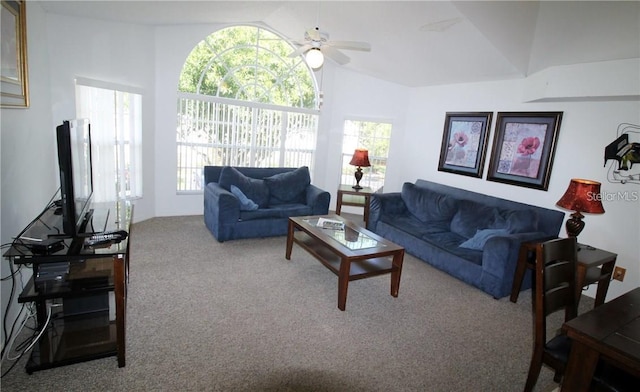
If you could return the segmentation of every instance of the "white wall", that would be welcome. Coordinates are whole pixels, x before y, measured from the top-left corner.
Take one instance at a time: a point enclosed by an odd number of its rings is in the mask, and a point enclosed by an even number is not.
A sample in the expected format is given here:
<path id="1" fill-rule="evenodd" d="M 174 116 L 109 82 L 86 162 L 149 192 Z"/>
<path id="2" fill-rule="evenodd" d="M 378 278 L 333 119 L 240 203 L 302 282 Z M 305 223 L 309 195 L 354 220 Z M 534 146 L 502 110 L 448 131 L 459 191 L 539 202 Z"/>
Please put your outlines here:
<path id="1" fill-rule="evenodd" d="M 138 88 L 142 91 L 143 135 L 143 198 L 134 201 L 134 221 L 140 221 L 155 216 L 155 202 L 153 169 L 155 156 L 154 147 L 155 130 L 154 79 L 154 36 L 152 27 L 49 14 L 46 19 L 48 51 L 49 55 L 53 123 L 51 128 L 65 120 L 75 118 L 75 89 L 74 78 L 81 77 Z M 100 132 L 96 128 L 92 132 Z M 99 165 L 100 161 L 93 164 Z"/>
<path id="2" fill-rule="evenodd" d="M 156 163 L 154 171 L 154 175 L 157 180 L 155 187 L 157 216 L 190 215 L 203 215 L 203 195 L 177 195 L 177 181 L 176 131 L 177 127 L 176 112 L 177 90 L 180 73 L 186 59 L 194 47 L 202 40 L 212 33 L 225 26 L 209 24 L 205 25 L 188 25 L 157 27 L 155 33 L 156 48 L 155 57 L 155 74 L 156 94 L 155 98 L 156 112 L 156 134 L 155 145 Z"/>
<path id="3" fill-rule="evenodd" d="M 331 193 L 331 200 L 330 209 L 335 210 L 336 204 L 337 188 L 340 183 L 342 164 L 342 145 L 344 121 L 348 119 L 387 122 L 392 124 L 392 136 L 389 156 L 387 165 L 388 169 L 386 176 L 387 182 L 397 173 L 396 169 L 402 161 L 401 141 L 405 131 L 405 115 L 408 99 L 408 88 L 336 67 L 329 63 L 323 79 L 325 103 L 322 108 L 316 153 L 315 178 L 313 182 Z M 362 209 L 353 208 L 354 212 L 362 213 Z M 349 207 L 345 207 L 345 211 L 350 211 Z"/>
<path id="4" fill-rule="evenodd" d="M 25 109 L 0 109 L 1 127 L 0 137 L 1 155 L 1 202 L 0 215 L 1 219 L 0 234 L 2 244 L 10 243 L 13 236 L 17 235 L 29 222 L 39 214 L 56 192 L 58 184 L 57 158 L 53 142 L 55 135 L 51 115 L 51 103 L 46 42 L 45 15 L 39 6 L 33 6 L 27 3 L 27 57 L 29 70 L 30 100 L 30 107 Z M 11 290 L 11 282 L 2 282 L 1 303 L 1 313 L 3 318 Z M 10 275 L 9 263 L 4 259 L 0 261 L 2 278 Z M 15 301 L 7 316 L 10 322 L 15 318 L 17 307 Z M 28 280 L 30 273 L 25 271 L 24 282 Z M 18 282 L 16 289 L 18 293 L 22 290 Z M 4 341 L 4 331 L 2 331 L 2 341 Z"/>

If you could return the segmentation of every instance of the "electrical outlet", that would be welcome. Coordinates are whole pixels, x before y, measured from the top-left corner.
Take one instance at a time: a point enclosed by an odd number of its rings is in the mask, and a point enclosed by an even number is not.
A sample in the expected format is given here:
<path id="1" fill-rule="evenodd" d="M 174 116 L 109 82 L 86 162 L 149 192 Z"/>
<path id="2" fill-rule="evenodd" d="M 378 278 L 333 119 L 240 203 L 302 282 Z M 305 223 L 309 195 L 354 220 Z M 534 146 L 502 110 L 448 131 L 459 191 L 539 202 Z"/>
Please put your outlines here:
<path id="1" fill-rule="evenodd" d="M 624 278 L 626 272 L 626 269 L 621 267 L 615 267 L 613 275 L 613 279 L 623 282 Z"/>

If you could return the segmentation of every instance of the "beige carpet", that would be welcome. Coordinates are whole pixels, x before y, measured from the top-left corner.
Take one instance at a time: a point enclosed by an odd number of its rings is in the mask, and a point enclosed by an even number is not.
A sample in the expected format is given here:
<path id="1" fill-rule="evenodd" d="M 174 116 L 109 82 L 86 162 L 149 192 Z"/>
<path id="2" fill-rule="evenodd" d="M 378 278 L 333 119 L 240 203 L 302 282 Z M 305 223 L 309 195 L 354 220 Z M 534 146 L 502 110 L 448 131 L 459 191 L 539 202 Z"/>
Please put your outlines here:
<path id="1" fill-rule="evenodd" d="M 284 259 L 285 237 L 217 243 L 204 225 L 202 216 L 156 218 L 136 224 L 133 229 L 127 329 L 127 366 L 119 369 L 114 357 L 38 372 L 28 376 L 22 363 L 1 381 L 2 391 L 405 391 L 522 391 L 530 359 L 532 329 L 530 291 L 523 292 L 517 305 L 507 299 L 498 300 L 410 256 L 406 255 L 398 299 L 391 297 L 389 275 L 350 282 L 345 313 L 337 309 L 337 277 L 295 244 L 291 262 Z M 555 388 L 550 369 L 543 368 L 536 390 L 549 391 Z M 592 299 L 584 298 L 581 306 L 592 306 Z M 553 329 L 561 326 L 559 318 Z"/>

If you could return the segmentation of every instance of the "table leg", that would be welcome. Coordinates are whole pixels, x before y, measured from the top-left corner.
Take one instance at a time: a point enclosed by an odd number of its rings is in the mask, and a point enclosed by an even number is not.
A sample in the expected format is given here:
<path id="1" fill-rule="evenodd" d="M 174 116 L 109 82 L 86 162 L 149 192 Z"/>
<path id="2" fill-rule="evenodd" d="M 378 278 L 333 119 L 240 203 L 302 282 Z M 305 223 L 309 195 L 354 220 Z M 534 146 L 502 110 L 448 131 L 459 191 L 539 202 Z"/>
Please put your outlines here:
<path id="1" fill-rule="evenodd" d="M 285 259 L 290 260 L 292 250 L 294 233 L 294 225 L 293 221 L 289 220 L 288 225 L 288 230 L 286 246 Z"/>
<path id="2" fill-rule="evenodd" d="M 364 218 L 365 228 L 368 224 L 369 219 L 370 203 L 370 197 L 371 196 L 367 195 L 363 197 L 365 198 L 364 210 Z"/>
<path id="3" fill-rule="evenodd" d="M 343 196 L 341 192 L 338 192 L 337 197 L 336 215 L 340 215 L 341 211 L 342 204 L 342 200 Z"/>
<path id="4" fill-rule="evenodd" d="M 519 252 L 518 260 L 514 276 L 510 298 L 510 302 L 516 303 L 519 295 L 524 277 L 528 266 L 527 258 L 530 250 L 527 246 L 521 246 Z"/>
<path id="5" fill-rule="evenodd" d="M 121 256 L 114 256 L 113 260 L 114 266 L 114 291 L 115 297 L 116 319 L 117 361 L 119 367 L 124 367 L 126 363 L 126 319 L 126 284 L 125 259 Z"/>
<path id="6" fill-rule="evenodd" d="M 343 258 L 340 264 L 340 268 L 338 278 L 338 308 L 342 311 L 344 311 L 346 307 L 346 303 L 348 287 L 350 270 L 350 260 Z"/>
<path id="7" fill-rule="evenodd" d="M 608 289 L 615 265 L 616 259 L 611 261 L 603 264 L 601 268 L 601 278 L 597 284 L 597 290 L 594 307 L 602 305 L 605 301 Z"/>
<path id="8" fill-rule="evenodd" d="M 573 340 L 569 359 L 563 379 L 561 391 L 588 391 L 596 368 L 599 357 L 599 353 L 591 349 L 579 341 Z"/>
<path id="9" fill-rule="evenodd" d="M 391 273 L 391 294 L 394 298 L 398 296 L 402 267 L 404 254 L 404 250 L 402 250 L 394 254 L 392 263 L 393 265 L 393 269 Z"/>
<path id="10" fill-rule="evenodd" d="M 576 263 L 576 283 L 575 287 L 576 295 L 576 306 L 578 306 L 582 294 L 582 290 L 585 285 L 586 275 L 587 269 L 584 264 L 580 263 Z"/>

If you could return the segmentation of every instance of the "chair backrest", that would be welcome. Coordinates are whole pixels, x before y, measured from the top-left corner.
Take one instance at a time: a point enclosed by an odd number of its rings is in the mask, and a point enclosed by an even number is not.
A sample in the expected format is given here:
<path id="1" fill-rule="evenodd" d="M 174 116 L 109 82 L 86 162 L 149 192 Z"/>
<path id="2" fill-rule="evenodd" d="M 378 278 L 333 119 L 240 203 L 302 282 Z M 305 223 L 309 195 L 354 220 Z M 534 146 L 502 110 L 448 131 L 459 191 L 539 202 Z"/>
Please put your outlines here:
<path id="1" fill-rule="evenodd" d="M 535 318 L 534 328 L 535 344 L 546 344 L 547 316 L 561 310 L 565 311 L 565 322 L 577 316 L 576 278 L 577 246 L 576 237 L 551 240 L 538 244 L 536 251 L 534 300 Z"/>

